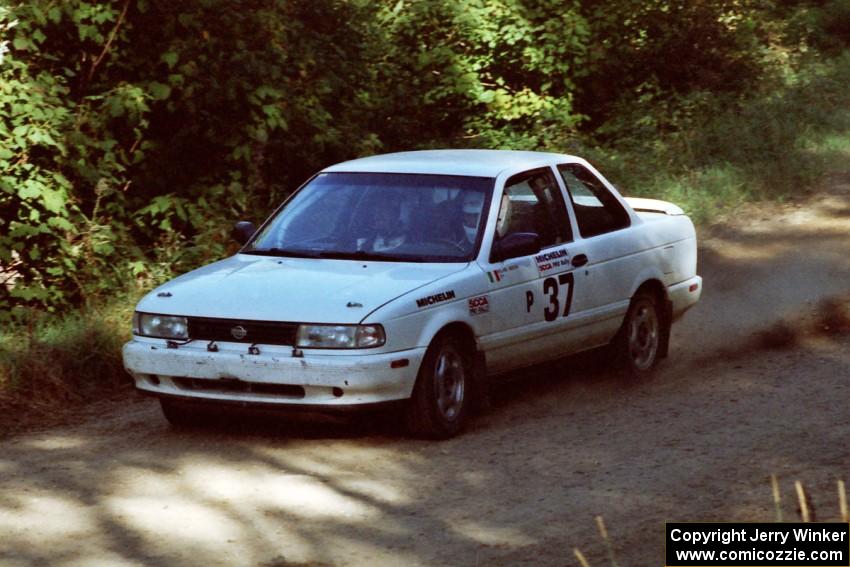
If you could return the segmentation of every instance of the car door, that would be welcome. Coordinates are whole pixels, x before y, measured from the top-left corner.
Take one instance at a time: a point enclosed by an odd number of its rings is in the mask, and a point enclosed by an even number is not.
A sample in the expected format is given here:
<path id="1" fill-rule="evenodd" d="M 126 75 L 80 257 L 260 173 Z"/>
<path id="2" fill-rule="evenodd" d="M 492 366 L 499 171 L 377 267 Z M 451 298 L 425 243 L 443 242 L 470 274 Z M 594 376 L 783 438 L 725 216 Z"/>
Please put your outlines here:
<path id="1" fill-rule="evenodd" d="M 619 200 L 591 170 L 579 163 L 559 164 L 557 169 L 565 186 L 578 231 L 576 238 L 587 260 L 579 275 L 583 285 L 577 288 L 575 300 L 581 305 L 582 313 L 577 313 L 577 321 L 583 328 L 583 333 L 588 342 L 604 343 L 608 341 L 618 329 L 628 307 L 630 288 L 640 260 L 636 254 L 638 243 L 630 236 L 632 220 L 627 210 Z"/>
<path id="2" fill-rule="evenodd" d="M 486 274 L 490 300 L 491 332 L 480 339 L 487 356 L 488 370 L 499 372 L 526 365 L 557 356 L 568 349 L 562 332 L 573 308 L 575 281 L 573 259 L 576 255 L 573 232 L 562 193 L 552 167 L 543 167 L 513 175 L 505 182 L 498 205 L 498 214 L 495 226 L 490 228 L 493 233 L 490 254 L 479 261 Z M 512 236 L 524 233 L 536 233 L 540 238 L 540 248 L 532 253 L 499 261 L 494 254 L 499 244 Z"/>

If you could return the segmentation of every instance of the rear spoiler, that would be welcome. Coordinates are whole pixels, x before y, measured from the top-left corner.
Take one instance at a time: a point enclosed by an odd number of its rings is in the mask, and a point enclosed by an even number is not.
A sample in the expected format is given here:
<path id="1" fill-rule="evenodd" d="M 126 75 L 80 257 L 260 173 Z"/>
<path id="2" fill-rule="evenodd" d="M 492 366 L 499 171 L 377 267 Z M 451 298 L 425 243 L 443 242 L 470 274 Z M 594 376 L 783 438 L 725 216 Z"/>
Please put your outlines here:
<path id="1" fill-rule="evenodd" d="M 668 215 L 683 215 L 684 211 L 679 206 L 665 201 L 653 199 L 630 197 L 625 197 L 625 200 L 634 211 L 639 212 L 645 212 L 662 213 Z"/>

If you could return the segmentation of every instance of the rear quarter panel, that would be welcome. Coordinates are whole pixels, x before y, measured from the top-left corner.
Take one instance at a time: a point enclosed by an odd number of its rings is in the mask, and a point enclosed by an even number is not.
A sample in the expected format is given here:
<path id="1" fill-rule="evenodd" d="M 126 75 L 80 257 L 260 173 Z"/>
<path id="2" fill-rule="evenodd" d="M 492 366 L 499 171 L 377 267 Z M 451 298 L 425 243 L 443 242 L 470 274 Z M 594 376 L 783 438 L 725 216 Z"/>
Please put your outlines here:
<path id="1" fill-rule="evenodd" d="M 642 212 L 638 214 L 643 228 L 643 236 L 653 249 L 660 248 L 660 253 L 654 255 L 650 262 L 660 268 L 661 275 L 659 279 L 667 286 L 695 277 L 697 269 L 697 246 L 695 230 L 692 222 L 686 215 L 668 215 L 661 213 Z"/>

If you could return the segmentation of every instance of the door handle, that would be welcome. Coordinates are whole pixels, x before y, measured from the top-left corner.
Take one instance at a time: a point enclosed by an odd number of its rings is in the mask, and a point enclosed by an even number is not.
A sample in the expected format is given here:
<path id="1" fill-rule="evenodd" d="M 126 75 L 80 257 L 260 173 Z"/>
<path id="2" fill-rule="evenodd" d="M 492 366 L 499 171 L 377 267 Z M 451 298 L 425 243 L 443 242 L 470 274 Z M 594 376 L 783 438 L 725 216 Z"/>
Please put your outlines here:
<path id="1" fill-rule="evenodd" d="M 575 267 L 580 267 L 586 265 L 588 262 L 588 257 L 584 254 L 580 254 L 573 257 L 571 264 Z"/>

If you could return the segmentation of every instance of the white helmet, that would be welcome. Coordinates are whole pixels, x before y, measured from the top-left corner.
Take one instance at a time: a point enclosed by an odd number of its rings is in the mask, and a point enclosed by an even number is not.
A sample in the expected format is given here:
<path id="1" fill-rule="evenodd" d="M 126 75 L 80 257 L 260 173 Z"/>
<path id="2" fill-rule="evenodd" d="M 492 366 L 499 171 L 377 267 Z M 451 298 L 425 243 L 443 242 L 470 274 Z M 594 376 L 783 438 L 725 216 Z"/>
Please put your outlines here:
<path id="1" fill-rule="evenodd" d="M 474 242 L 478 231 L 478 226 L 484 203 L 484 196 L 482 192 L 466 192 L 463 198 L 463 205 L 462 209 L 463 215 L 463 224 L 466 235 L 469 242 Z"/>

